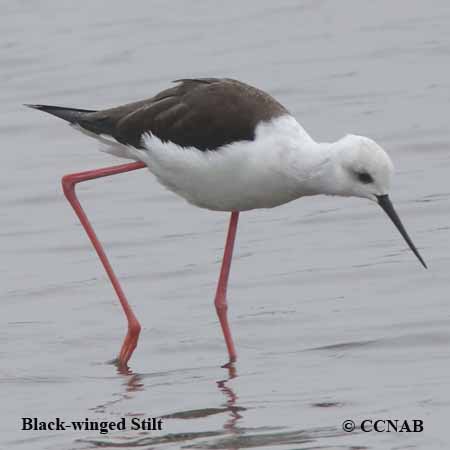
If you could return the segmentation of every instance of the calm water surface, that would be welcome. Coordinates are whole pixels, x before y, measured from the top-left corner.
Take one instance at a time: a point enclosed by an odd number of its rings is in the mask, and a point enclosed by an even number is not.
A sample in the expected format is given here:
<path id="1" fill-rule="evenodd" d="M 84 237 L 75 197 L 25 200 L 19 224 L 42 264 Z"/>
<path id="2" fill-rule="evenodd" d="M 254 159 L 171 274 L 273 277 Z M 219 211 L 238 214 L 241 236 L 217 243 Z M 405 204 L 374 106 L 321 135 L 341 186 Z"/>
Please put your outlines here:
<path id="1" fill-rule="evenodd" d="M 0 55 L 1 217 L 0 446 L 11 450 L 123 448 L 164 449 L 449 449 L 448 422 L 450 415 L 450 152 L 450 3 L 446 1 L 290 1 L 210 2 L 206 1 L 68 2 L 16 0 L 2 2 Z M 86 184 L 78 190 L 144 327 L 129 375 L 106 363 L 118 352 L 125 329 L 122 314 L 111 288 L 81 228 L 61 193 L 59 179 L 65 173 L 113 164 L 118 160 L 97 151 L 97 144 L 55 119 L 21 107 L 22 103 L 45 103 L 84 107 L 106 107 L 151 96 L 171 80 L 188 76 L 231 76 L 264 88 L 281 100 L 317 140 L 334 140 L 349 132 L 371 136 L 389 151 L 398 169 L 391 195 L 406 225 L 431 269 L 423 270 L 381 210 L 369 202 L 319 197 L 297 201 L 273 210 L 242 214 L 229 292 L 230 314 L 240 358 L 233 372 L 223 368 L 225 349 L 212 303 L 228 218 L 227 214 L 197 210 L 164 189 L 144 170 Z M 114 420 L 163 416 L 162 432 L 115 431 L 103 436 L 96 431 L 21 432 L 20 417 L 68 420 Z M 423 419 L 423 433 L 343 433 L 343 420 L 384 419 Z"/>

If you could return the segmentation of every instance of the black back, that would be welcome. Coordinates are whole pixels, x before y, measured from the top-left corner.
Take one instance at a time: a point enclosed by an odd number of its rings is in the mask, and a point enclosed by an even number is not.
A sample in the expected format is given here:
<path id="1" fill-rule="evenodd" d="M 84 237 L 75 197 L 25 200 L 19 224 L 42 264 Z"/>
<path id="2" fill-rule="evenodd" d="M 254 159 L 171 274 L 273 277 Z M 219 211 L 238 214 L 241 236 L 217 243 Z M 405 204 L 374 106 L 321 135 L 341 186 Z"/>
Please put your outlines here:
<path id="1" fill-rule="evenodd" d="M 233 79 L 201 78 L 176 80 L 177 85 L 164 91 L 149 99 L 105 110 L 95 111 L 37 105 L 28 105 L 45 111 L 76 124 L 94 133 L 110 135 L 122 143 L 142 149 L 142 134 L 150 132 L 165 142 L 169 141 L 184 147 L 195 147 L 201 150 L 214 150 L 224 145 L 237 141 L 253 140 L 255 136 L 255 128 L 260 123 L 288 113 L 286 109 L 268 94 L 256 88 Z"/>

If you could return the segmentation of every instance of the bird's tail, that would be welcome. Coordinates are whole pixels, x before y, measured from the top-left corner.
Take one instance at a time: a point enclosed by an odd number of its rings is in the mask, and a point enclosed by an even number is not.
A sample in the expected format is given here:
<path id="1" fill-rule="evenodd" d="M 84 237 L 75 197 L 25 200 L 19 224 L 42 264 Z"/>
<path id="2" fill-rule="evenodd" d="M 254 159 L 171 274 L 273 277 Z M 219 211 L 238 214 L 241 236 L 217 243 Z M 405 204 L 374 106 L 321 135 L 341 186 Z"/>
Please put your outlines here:
<path id="1" fill-rule="evenodd" d="M 25 104 L 24 106 L 43 111 L 50 114 L 72 123 L 76 124 L 80 124 L 86 119 L 88 114 L 97 111 L 83 109 L 63 107 L 46 105 L 32 104 Z"/>
<path id="2" fill-rule="evenodd" d="M 114 136 L 114 122 L 107 117 L 98 117 L 96 110 L 91 110 L 56 106 L 33 104 L 25 104 L 25 106 L 48 113 L 62 119 L 72 124 L 78 125 L 83 129 L 99 135 L 104 134 Z"/>
<path id="3" fill-rule="evenodd" d="M 98 111 L 74 108 L 46 105 L 25 104 L 24 106 L 43 111 L 62 119 L 68 122 L 80 131 L 98 140 L 102 144 L 100 149 L 105 152 L 109 153 L 122 158 L 131 159 L 136 161 L 140 161 L 142 152 L 127 146 L 121 144 L 115 140 L 108 139 L 108 136 L 115 138 L 115 134 L 114 130 L 115 124 L 107 115 L 99 116 Z"/>

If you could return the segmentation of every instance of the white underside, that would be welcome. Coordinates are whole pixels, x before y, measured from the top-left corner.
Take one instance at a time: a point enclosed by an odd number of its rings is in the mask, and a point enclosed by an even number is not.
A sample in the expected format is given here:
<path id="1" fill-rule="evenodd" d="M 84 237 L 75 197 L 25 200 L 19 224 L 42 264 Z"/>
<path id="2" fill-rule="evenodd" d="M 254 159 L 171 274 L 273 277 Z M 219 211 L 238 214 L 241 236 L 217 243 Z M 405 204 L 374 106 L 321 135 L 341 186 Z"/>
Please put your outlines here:
<path id="1" fill-rule="evenodd" d="M 201 151 L 193 147 L 183 148 L 173 143 L 163 143 L 156 136 L 149 134 L 143 136 L 144 149 L 138 149 L 120 144 L 104 136 L 94 136 L 102 142 L 101 150 L 119 157 L 140 161 L 145 163 L 161 184 L 196 206 L 213 210 L 230 211 L 241 211 L 259 208 L 271 208 L 298 198 L 305 193 L 299 192 L 298 180 L 290 176 L 289 165 L 292 159 L 292 152 L 297 152 L 302 141 L 306 146 L 314 142 L 292 116 L 286 115 L 257 126 L 254 141 L 241 141 L 227 145 L 213 151 Z"/>

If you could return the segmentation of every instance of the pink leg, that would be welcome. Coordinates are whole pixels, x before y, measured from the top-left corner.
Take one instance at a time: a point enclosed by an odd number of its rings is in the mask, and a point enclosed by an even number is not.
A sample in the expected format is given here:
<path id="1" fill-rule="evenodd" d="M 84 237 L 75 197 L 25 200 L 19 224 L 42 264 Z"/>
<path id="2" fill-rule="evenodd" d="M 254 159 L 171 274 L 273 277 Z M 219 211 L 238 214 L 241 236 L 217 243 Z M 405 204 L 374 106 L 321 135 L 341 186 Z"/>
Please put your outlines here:
<path id="1" fill-rule="evenodd" d="M 239 212 L 232 212 L 231 215 L 224 253 L 215 299 L 215 305 L 216 309 L 222 329 L 229 356 L 229 362 L 233 363 L 237 357 L 227 317 L 227 311 L 228 307 L 226 297 L 228 281 L 234 245 L 238 221 L 239 216 Z"/>
<path id="2" fill-rule="evenodd" d="M 75 185 L 80 182 L 122 173 L 146 167 L 145 163 L 137 162 L 115 166 L 66 175 L 62 179 L 62 184 L 64 193 L 74 210 L 93 245 L 105 269 L 118 297 L 128 322 L 128 331 L 123 343 L 118 359 L 118 363 L 120 367 L 125 367 L 137 345 L 141 327 L 128 302 L 118 280 L 102 247 L 75 193 Z"/>

